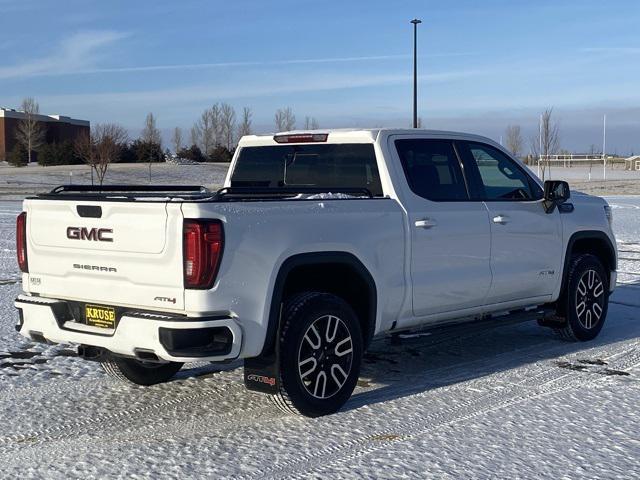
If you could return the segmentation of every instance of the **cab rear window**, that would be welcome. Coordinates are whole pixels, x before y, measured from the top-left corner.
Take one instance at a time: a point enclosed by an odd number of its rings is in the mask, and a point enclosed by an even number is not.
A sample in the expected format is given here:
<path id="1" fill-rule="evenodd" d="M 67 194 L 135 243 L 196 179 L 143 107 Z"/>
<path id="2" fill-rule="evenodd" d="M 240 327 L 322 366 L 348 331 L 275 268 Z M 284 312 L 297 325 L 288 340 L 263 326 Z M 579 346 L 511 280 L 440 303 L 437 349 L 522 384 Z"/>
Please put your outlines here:
<path id="1" fill-rule="evenodd" d="M 251 187 L 270 188 L 299 186 L 337 188 L 366 188 L 375 196 L 382 196 L 382 189 L 373 144 L 305 144 L 297 145 L 242 147 L 231 178 L 231 187 Z"/>

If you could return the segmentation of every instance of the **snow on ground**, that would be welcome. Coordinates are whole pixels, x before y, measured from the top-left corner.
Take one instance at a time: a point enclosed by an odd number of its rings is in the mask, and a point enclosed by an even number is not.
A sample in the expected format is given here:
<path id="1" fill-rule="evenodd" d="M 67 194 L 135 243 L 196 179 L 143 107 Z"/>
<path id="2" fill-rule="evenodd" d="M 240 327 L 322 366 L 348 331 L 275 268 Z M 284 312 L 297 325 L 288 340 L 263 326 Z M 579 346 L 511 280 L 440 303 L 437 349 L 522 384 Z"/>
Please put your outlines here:
<path id="1" fill-rule="evenodd" d="M 111 165 L 105 178 L 105 184 L 164 184 L 203 185 L 210 188 L 220 188 L 223 183 L 229 164 L 221 163 L 212 163 L 188 165 L 180 165 L 168 163 L 160 163 L 151 165 L 151 176 L 147 164 L 115 164 Z M 19 168 L 0 163 L 0 196 L 18 197 L 27 194 L 46 192 L 61 184 L 91 184 L 91 174 L 89 167 L 85 165 L 40 167 L 32 166 Z M 607 180 L 603 182 L 603 172 L 601 166 L 594 165 L 589 180 L 589 168 L 578 166 L 569 168 L 553 167 L 546 178 L 570 181 L 572 189 L 599 195 L 628 194 L 640 194 L 640 171 L 624 171 L 620 165 L 607 170 Z M 535 166 L 531 170 L 536 173 Z"/>
<path id="2" fill-rule="evenodd" d="M 11 300 L 21 291 L 14 256 L 14 219 L 21 206 L 18 202 L 0 202 L 0 471 L 1 478 L 270 478 L 638 478 L 640 471 L 640 278 L 640 258 L 640 197 L 609 197 L 615 213 L 615 225 L 621 251 L 622 284 L 613 296 L 606 326 L 597 340 L 584 344 L 566 344 L 532 322 L 483 328 L 473 327 L 438 335 L 404 338 L 397 344 L 387 339 L 376 340 L 365 358 L 362 375 L 354 396 L 340 413 L 317 420 L 287 416 L 272 408 L 266 397 L 244 390 L 240 364 L 200 365 L 183 371 L 170 383 L 149 388 L 123 384 L 106 377 L 96 364 L 79 360 L 70 346 L 35 345 L 14 332 L 15 312 Z"/>
<path id="3" fill-rule="evenodd" d="M 168 163 L 151 164 L 151 170 L 147 164 L 114 164 L 110 166 L 105 179 L 105 184 L 165 184 L 188 185 L 203 185 L 209 187 L 220 187 L 223 183 L 229 164 L 212 163 L 189 165 L 180 165 Z M 33 166 L 19 168 L 0 165 L 0 195 L 14 195 L 39 193 L 48 191 L 61 184 L 91 184 L 91 170 L 85 165 L 43 167 Z"/>
<path id="4" fill-rule="evenodd" d="M 584 166 L 564 167 L 552 167 L 550 172 L 547 172 L 546 179 L 564 180 L 569 182 L 573 190 L 577 190 L 596 195 L 616 195 L 623 194 L 640 195 L 640 171 L 632 170 L 633 171 L 625 170 L 620 165 L 616 165 L 614 169 L 608 166 L 605 177 L 602 164 L 594 164 L 592 168 Z M 531 171 L 537 172 L 534 166 Z"/>
<path id="5" fill-rule="evenodd" d="M 594 164 L 592 168 L 585 166 L 563 167 L 552 167 L 550 173 L 547 169 L 547 178 L 552 179 L 558 179 L 565 180 L 570 182 L 575 181 L 599 181 L 608 180 L 612 181 L 617 180 L 631 180 L 640 181 L 640 170 L 624 170 L 623 166 L 617 165 L 613 168 L 608 164 L 605 177 L 602 164 Z M 531 171 L 537 172 L 534 166 Z"/>

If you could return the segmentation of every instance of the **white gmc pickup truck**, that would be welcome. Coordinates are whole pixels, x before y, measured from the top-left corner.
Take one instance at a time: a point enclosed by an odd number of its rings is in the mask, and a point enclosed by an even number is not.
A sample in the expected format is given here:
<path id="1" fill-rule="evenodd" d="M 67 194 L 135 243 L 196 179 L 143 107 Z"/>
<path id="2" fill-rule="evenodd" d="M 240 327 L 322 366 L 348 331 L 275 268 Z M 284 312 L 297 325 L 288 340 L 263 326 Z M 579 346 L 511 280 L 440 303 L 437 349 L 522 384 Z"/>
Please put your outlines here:
<path id="1" fill-rule="evenodd" d="M 242 138 L 223 187 L 217 193 L 197 187 L 60 186 L 48 194 L 26 199 L 17 223 L 18 264 L 23 272 L 24 294 L 15 299 L 19 314 L 18 332 L 35 341 L 77 343 L 81 357 L 97 360 L 115 377 L 146 385 L 169 380 L 186 362 L 244 360 L 246 385 L 250 389 L 269 393 L 280 408 L 314 417 L 335 412 L 348 400 L 356 384 L 364 351 L 375 335 L 489 319 L 533 319 L 558 331 L 566 340 L 593 340 L 604 325 L 609 295 L 616 283 L 617 256 L 610 208 L 602 198 L 579 194 L 571 196 L 566 182 L 541 182 L 497 143 L 475 135 L 439 131 L 374 129 L 296 132 Z"/>

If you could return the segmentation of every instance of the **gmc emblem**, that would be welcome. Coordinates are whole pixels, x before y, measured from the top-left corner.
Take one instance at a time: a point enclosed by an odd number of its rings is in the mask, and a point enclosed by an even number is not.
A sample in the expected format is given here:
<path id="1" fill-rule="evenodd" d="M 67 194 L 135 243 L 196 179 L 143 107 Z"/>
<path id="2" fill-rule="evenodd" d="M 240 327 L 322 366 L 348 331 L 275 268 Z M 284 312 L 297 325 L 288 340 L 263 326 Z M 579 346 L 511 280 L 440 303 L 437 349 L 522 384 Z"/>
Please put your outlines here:
<path id="1" fill-rule="evenodd" d="M 112 229 L 102 228 L 93 228 L 89 229 L 85 227 L 67 227 L 66 234 L 68 239 L 77 240 L 83 240 L 107 242 L 113 242 L 113 238 L 106 235 L 114 233 Z"/>

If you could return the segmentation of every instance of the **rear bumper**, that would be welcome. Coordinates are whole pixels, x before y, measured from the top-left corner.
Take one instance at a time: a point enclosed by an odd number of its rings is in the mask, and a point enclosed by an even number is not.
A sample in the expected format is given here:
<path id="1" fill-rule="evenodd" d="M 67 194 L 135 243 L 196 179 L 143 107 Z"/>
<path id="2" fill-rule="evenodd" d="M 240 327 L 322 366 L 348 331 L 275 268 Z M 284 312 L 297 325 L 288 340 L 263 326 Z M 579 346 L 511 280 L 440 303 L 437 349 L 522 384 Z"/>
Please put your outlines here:
<path id="1" fill-rule="evenodd" d="M 54 343 L 74 343 L 103 348 L 115 354 L 146 359 L 152 352 L 159 360 L 178 362 L 211 361 L 222 361 L 238 358 L 242 343 L 242 329 L 231 317 L 182 317 L 142 312 L 129 312 L 122 315 L 115 329 L 103 329 L 76 322 L 68 316 L 65 302 L 53 299 L 21 295 L 14 302 L 20 313 L 19 325 L 15 328 L 24 336 L 36 340 Z"/>

